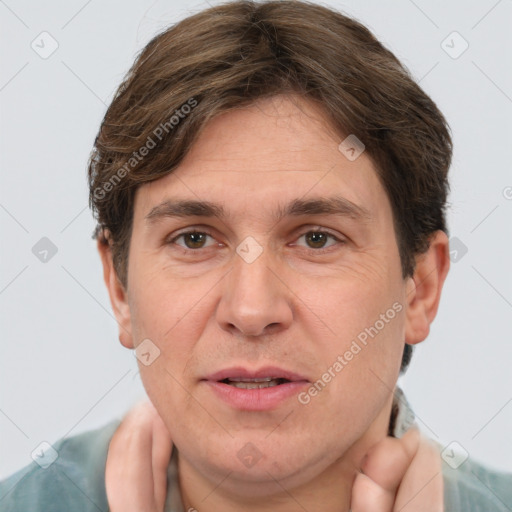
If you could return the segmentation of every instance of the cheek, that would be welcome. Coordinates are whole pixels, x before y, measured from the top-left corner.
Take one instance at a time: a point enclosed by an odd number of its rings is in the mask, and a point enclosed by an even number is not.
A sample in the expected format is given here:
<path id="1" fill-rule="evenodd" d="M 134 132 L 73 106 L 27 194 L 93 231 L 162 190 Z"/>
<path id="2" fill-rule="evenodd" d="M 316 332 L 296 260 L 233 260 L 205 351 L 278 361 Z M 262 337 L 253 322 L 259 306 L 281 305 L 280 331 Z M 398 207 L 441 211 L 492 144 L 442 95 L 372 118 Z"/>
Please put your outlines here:
<path id="1" fill-rule="evenodd" d="M 344 340 L 343 347 L 336 356 L 336 360 L 330 372 L 336 375 L 332 380 L 329 400 L 333 403 L 343 403 L 347 410 L 352 411 L 361 429 L 374 418 L 395 386 L 398 377 L 403 348 L 404 310 L 401 302 L 396 301 L 391 304 L 381 303 L 385 306 L 376 306 L 375 310 L 359 325 L 356 333 L 349 339 Z M 324 372 L 324 377 L 328 377 Z"/>
<path id="2" fill-rule="evenodd" d="M 349 339 L 354 338 L 361 332 L 378 322 L 377 327 L 379 331 L 383 331 L 384 325 L 388 329 L 399 314 L 392 305 L 403 300 L 400 286 L 396 286 L 397 280 L 388 279 L 384 271 L 374 275 L 360 268 L 339 269 L 338 273 L 329 277 L 301 278 L 295 291 L 300 298 L 299 307 L 303 310 L 303 314 L 310 317 L 312 322 L 316 319 L 320 321 L 324 329 L 330 332 L 331 337 L 338 338 L 342 344 Z M 380 317 L 384 314 L 386 323 L 381 326 Z M 340 349 L 340 344 L 330 345 Z"/>
<path id="3" fill-rule="evenodd" d="M 212 305 L 207 296 L 208 284 L 201 284 L 200 289 L 190 285 L 184 286 L 181 280 L 163 279 L 161 274 L 160 278 L 135 280 L 133 299 L 130 304 L 132 328 L 137 345 L 144 340 L 150 340 L 153 351 L 158 355 L 150 365 L 144 364 L 144 358 L 139 359 L 138 364 L 143 385 L 150 399 L 163 415 L 178 410 L 185 414 L 191 394 L 186 390 L 190 387 L 190 368 L 194 369 L 193 357 L 206 325 L 212 314 Z M 173 418 L 166 422 L 168 426 L 172 424 Z M 136 287 L 141 281 L 145 285 Z"/>
<path id="4" fill-rule="evenodd" d="M 326 443 L 332 443 L 332 450 L 339 449 L 339 439 L 353 440 L 361 437 L 381 411 L 395 386 L 399 370 L 403 345 L 400 341 L 400 333 L 403 328 L 403 313 L 391 308 L 382 310 L 385 316 L 387 311 L 388 324 L 378 316 L 365 324 L 362 317 L 357 317 L 361 327 L 354 336 L 339 336 L 329 346 L 323 345 L 317 380 L 299 397 L 305 414 L 311 419 L 322 418 L 322 430 L 325 434 Z"/>
<path id="5" fill-rule="evenodd" d="M 158 272 L 151 272 L 141 273 L 134 282 L 133 293 L 131 297 L 130 305 L 132 328 L 137 333 L 138 339 L 151 338 L 163 350 L 168 350 L 169 346 L 173 346 L 173 350 L 178 350 L 189 342 L 194 342 L 196 330 L 198 332 L 206 319 L 204 318 L 208 292 L 212 285 L 208 280 L 190 282 L 190 280 L 176 279 L 159 269 Z"/>
<path id="6" fill-rule="evenodd" d="M 320 364 L 317 367 L 319 383 L 316 389 L 312 389 L 312 395 L 322 397 L 319 403 L 325 401 L 324 406 L 334 403 L 343 403 L 350 408 L 357 408 L 359 404 L 351 402 L 352 398 L 359 396 L 369 400 L 378 399 L 379 393 L 375 394 L 375 387 L 382 391 L 382 397 L 394 387 L 398 373 L 403 349 L 405 314 L 403 291 L 398 280 L 386 280 L 381 278 L 379 282 L 362 279 L 350 279 L 345 275 L 337 280 L 326 281 L 326 286 L 321 288 L 322 292 L 309 293 L 308 302 L 302 309 L 303 315 L 310 320 L 304 322 L 317 350 L 316 355 Z M 345 396 L 347 388 L 353 391 L 351 396 Z M 329 392 L 323 392 L 324 386 Z"/>

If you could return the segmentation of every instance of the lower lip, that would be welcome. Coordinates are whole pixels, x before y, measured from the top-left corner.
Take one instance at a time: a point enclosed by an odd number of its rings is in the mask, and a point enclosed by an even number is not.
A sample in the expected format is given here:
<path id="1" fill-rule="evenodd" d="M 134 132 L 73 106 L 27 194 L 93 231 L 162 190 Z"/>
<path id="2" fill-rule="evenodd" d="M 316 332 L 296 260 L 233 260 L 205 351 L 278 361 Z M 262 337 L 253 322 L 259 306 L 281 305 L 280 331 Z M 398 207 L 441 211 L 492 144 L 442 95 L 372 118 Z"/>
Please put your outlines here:
<path id="1" fill-rule="evenodd" d="M 224 401 L 233 407 L 241 410 L 250 411 L 261 411 L 275 409 L 286 400 L 299 393 L 305 386 L 310 384 L 306 381 L 297 381 L 285 383 L 275 386 L 265 388 L 249 389 L 242 389 L 222 382 L 210 381 L 205 381 L 213 391 Z"/>

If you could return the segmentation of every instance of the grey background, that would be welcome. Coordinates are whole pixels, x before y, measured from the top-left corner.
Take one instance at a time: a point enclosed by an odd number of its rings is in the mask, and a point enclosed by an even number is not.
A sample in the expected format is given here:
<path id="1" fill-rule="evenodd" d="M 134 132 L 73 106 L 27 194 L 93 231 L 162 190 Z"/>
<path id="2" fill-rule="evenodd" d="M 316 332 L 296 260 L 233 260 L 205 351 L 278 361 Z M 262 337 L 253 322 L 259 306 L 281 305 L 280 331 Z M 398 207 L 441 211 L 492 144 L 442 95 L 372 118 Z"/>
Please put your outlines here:
<path id="1" fill-rule="evenodd" d="M 0 2 L 2 64 L 0 74 L 1 129 L 0 150 L 1 173 L 0 206 L 1 237 L 0 312 L 2 320 L 2 351 L 0 359 L 0 479 L 31 461 L 31 452 L 43 441 L 50 442 L 103 424 L 121 414 L 144 396 L 133 354 L 120 346 L 91 233 L 94 226 L 87 205 L 86 162 L 101 120 L 118 84 L 139 50 L 161 29 L 207 6 L 205 2 L 93 0 L 35 2 L 8 0 Z M 416 348 L 411 367 L 401 382 L 426 434 L 446 445 L 455 440 L 474 458 L 498 469 L 512 471 L 510 434 L 512 430 L 511 321 L 512 306 L 511 239 L 512 198 L 511 145 L 512 90 L 511 39 L 512 2 L 508 0 L 480 2 L 403 0 L 393 2 L 332 0 L 327 3 L 362 21 L 402 60 L 447 117 L 453 131 L 455 145 L 449 225 L 459 250 L 448 276 L 439 312 L 427 341 Z M 469 43 L 469 48 L 455 60 L 440 45 L 455 30 Z M 31 48 L 32 40 L 42 48 L 40 32 L 47 31 L 58 43 L 58 49 L 45 60 Z M 31 250 L 42 237 L 48 237 L 58 251 L 43 264 Z M 447 42 L 455 53 L 463 47 L 453 35 Z"/>

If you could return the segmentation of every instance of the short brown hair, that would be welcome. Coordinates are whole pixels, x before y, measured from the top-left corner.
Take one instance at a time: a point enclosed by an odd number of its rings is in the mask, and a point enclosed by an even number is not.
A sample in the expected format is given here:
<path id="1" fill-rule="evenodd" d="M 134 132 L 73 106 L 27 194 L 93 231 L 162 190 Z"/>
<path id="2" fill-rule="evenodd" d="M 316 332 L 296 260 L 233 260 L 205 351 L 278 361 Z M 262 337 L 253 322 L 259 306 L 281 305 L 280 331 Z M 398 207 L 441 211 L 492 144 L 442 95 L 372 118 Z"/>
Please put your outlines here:
<path id="1" fill-rule="evenodd" d="M 447 177 L 452 155 L 452 142 L 447 122 L 435 104 L 412 78 L 408 70 L 359 22 L 331 9 L 306 1 L 284 0 L 258 2 L 239 0 L 216 6 L 184 19 L 153 38 L 140 53 L 118 89 L 100 127 L 89 162 L 90 204 L 98 222 L 97 234 L 104 243 L 110 242 L 116 272 L 122 284 L 127 287 L 127 270 L 135 191 L 139 185 L 158 179 L 172 172 L 188 152 L 206 123 L 220 113 L 252 104 L 257 100 L 283 94 L 297 94 L 321 107 L 340 134 L 353 134 L 363 142 L 391 202 L 403 277 L 413 275 L 416 255 L 428 250 L 430 235 L 437 230 L 447 231 L 445 211 L 449 187 Z M 411 358 L 411 347 L 406 344 L 402 364 L 403 371 Z"/>

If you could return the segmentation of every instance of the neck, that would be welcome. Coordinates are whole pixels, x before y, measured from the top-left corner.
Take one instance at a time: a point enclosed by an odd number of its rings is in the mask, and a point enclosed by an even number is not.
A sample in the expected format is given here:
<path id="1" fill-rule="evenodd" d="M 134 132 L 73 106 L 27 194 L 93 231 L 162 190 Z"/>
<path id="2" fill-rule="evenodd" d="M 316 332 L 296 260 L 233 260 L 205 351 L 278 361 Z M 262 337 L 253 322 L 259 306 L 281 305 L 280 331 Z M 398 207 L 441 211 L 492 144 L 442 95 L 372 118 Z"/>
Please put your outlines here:
<path id="1" fill-rule="evenodd" d="M 260 512 L 272 510 L 274 512 L 303 512 L 307 510 L 319 510 L 319 503 L 323 512 L 349 512 L 352 486 L 362 460 L 369 448 L 387 436 L 392 400 L 392 395 L 388 402 L 363 436 L 356 441 L 344 454 L 322 472 L 300 485 L 290 486 L 283 480 L 272 479 L 270 474 L 267 482 L 261 482 L 265 490 L 259 497 L 252 492 L 250 496 L 236 491 L 243 488 L 243 483 L 236 481 L 237 476 L 233 473 L 226 475 L 219 475 L 217 481 L 207 478 L 184 458 L 178 454 L 177 462 L 180 490 L 185 511 L 214 512 L 220 510 L 224 512 L 237 512 L 241 510 L 252 512 Z"/>

